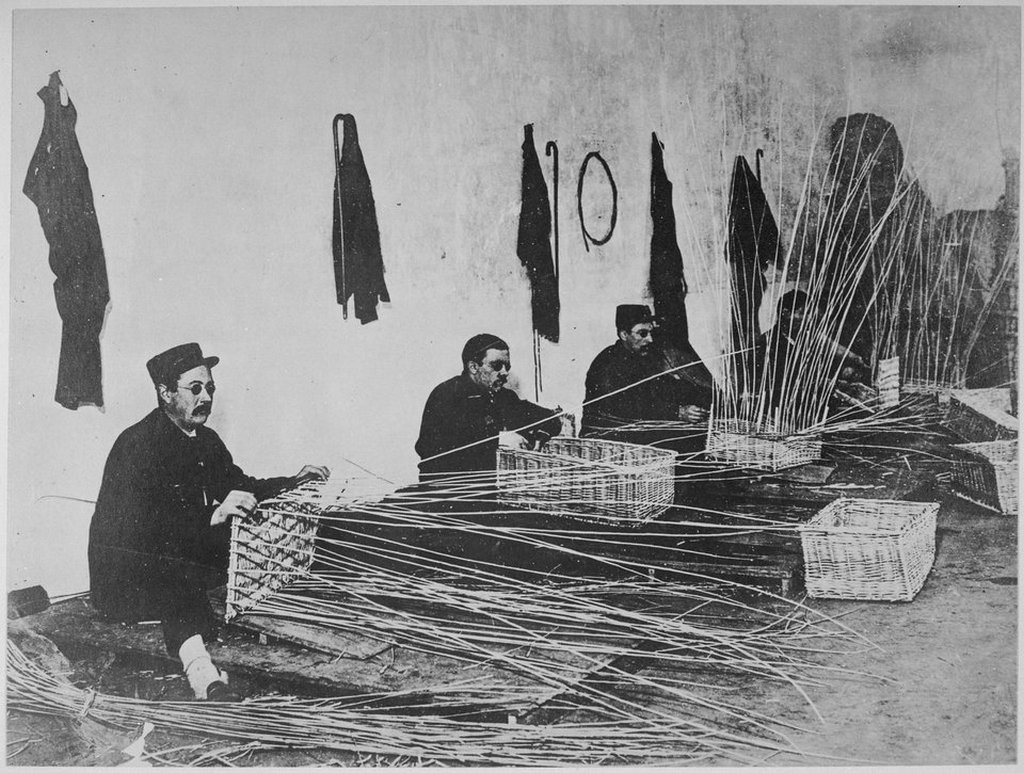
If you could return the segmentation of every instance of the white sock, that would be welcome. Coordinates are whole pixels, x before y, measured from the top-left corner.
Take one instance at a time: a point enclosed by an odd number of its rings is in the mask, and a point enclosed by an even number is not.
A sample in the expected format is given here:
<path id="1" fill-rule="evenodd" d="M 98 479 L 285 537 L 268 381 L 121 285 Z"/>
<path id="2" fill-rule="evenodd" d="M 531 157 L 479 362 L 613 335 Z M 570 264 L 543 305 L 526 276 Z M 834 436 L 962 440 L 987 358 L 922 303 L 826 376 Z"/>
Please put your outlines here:
<path id="1" fill-rule="evenodd" d="M 182 662 L 184 671 L 197 699 L 206 699 L 207 689 L 211 683 L 222 680 L 222 674 L 213 663 L 207 651 L 201 636 L 197 634 L 186 640 L 179 649 L 179 656 Z"/>

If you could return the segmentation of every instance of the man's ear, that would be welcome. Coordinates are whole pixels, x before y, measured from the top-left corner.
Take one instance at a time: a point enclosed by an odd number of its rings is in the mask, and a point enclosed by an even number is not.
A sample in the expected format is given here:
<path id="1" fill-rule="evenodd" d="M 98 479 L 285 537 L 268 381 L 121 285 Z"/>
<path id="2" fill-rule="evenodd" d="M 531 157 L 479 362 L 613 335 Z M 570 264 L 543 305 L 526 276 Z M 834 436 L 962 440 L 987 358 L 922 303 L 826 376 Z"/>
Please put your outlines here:
<path id="1" fill-rule="evenodd" d="M 619 339 L 620 340 L 624 342 L 627 340 L 628 336 L 628 332 L 623 331 L 621 330 L 617 330 L 617 335 Z"/>
<path id="2" fill-rule="evenodd" d="M 158 384 L 157 388 L 162 404 L 167 404 L 171 401 L 172 395 L 171 390 L 164 384 Z"/>

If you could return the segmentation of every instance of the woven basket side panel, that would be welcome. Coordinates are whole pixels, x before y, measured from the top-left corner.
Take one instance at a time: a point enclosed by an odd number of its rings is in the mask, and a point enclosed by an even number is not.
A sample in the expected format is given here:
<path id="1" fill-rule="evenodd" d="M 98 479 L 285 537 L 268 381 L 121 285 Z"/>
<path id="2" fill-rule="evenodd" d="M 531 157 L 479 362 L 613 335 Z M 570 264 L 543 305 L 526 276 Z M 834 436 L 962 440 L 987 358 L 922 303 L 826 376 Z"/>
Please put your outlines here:
<path id="1" fill-rule="evenodd" d="M 604 440 L 555 438 L 549 443 L 546 451 L 536 452 L 502 448 L 499 453 L 498 486 L 503 502 L 576 517 L 582 520 L 613 521 L 635 524 L 660 514 L 670 505 L 674 496 L 674 454 L 663 450 Z"/>
<path id="2" fill-rule="evenodd" d="M 228 584 L 229 591 L 226 615 L 229 619 L 248 610 L 295 578 L 306 573 L 313 560 L 318 523 L 317 508 L 298 499 L 281 498 L 262 503 L 253 515 L 244 521 L 233 522 Z"/>
<path id="3" fill-rule="evenodd" d="M 900 546 L 896 538 L 885 537 L 834 535 L 822 537 L 812 535 L 805 540 L 805 566 L 807 591 L 812 595 L 882 599 L 903 597 L 907 594 L 905 574 L 901 565 Z"/>
<path id="4" fill-rule="evenodd" d="M 1018 431 L 1018 420 L 1008 412 L 1009 404 L 1009 389 L 996 388 L 994 389 L 965 390 L 953 392 L 947 421 L 951 429 L 965 439 L 976 441 L 987 441 L 1016 439 Z"/>

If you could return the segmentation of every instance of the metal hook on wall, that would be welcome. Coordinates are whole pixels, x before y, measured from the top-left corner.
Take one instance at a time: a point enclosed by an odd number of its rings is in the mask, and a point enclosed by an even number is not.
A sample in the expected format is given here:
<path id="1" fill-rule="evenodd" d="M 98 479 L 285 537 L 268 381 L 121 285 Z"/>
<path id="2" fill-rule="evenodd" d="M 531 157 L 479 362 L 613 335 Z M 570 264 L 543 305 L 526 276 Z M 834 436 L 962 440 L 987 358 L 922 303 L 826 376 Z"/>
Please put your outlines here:
<path id="1" fill-rule="evenodd" d="M 558 160 L 558 149 L 555 140 L 550 140 L 546 143 L 545 150 L 545 155 L 549 157 L 553 157 L 553 203 L 552 208 L 553 214 L 552 219 L 554 239 L 553 262 L 553 268 L 556 279 L 559 273 L 559 242 L 558 219 L 558 183 L 559 179 Z"/>

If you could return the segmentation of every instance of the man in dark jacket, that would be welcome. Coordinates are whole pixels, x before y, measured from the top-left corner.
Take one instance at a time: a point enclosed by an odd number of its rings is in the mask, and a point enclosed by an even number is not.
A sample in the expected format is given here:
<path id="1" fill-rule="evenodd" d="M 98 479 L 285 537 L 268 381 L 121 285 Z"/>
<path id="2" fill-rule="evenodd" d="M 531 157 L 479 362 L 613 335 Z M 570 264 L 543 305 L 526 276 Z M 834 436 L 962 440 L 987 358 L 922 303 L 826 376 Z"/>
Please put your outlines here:
<path id="1" fill-rule="evenodd" d="M 616 312 L 617 341 L 600 352 L 587 371 L 585 398 L 580 434 L 639 443 L 663 444 L 667 441 L 683 441 L 670 444 L 677 450 L 688 450 L 695 444 L 700 446 L 711 401 L 711 390 L 678 376 L 673 370 L 654 340 L 653 318 L 647 305 L 618 305 Z M 674 426 L 662 429 L 646 428 L 638 422 L 671 422 Z M 679 425 L 691 425 L 694 431 L 687 433 Z"/>
<path id="2" fill-rule="evenodd" d="M 306 465 L 296 476 L 257 480 L 242 473 L 216 432 L 204 426 L 211 412 L 215 387 L 210 370 L 220 358 L 205 357 L 197 343 L 179 345 L 150 359 L 146 365 L 157 392 L 159 407 L 119 435 L 108 457 L 90 529 L 88 549 L 92 605 L 106 617 L 123 622 L 160 619 L 168 652 L 179 656 L 197 699 L 239 700 L 238 694 L 227 686 L 223 675 L 213 664 L 205 647 L 216 629 L 206 592 L 225 581 L 229 550 L 231 517 L 248 517 L 260 501 L 307 480 L 327 478 L 327 468 Z"/>
<path id="3" fill-rule="evenodd" d="M 495 471 L 498 444 L 522 448 L 534 448 L 560 432 L 561 426 L 557 413 L 521 399 L 511 390 L 504 387 L 510 372 L 509 345 L 492 334 L 478 334 L 467 341 L 462 352 L 463 371 L 434 388 L 425 404 L 419 436 L 415 448 L 421 459 L 419 466 L 423 480 L 454 473 Z"/>

